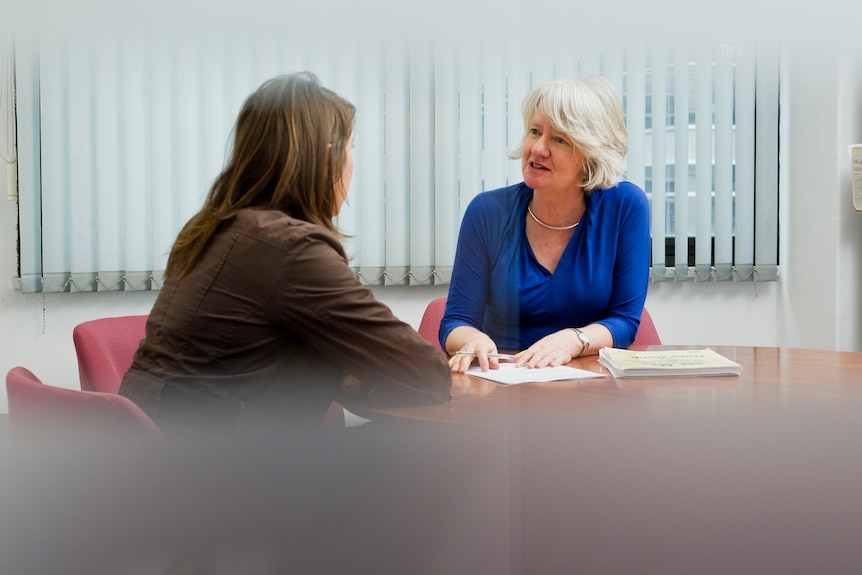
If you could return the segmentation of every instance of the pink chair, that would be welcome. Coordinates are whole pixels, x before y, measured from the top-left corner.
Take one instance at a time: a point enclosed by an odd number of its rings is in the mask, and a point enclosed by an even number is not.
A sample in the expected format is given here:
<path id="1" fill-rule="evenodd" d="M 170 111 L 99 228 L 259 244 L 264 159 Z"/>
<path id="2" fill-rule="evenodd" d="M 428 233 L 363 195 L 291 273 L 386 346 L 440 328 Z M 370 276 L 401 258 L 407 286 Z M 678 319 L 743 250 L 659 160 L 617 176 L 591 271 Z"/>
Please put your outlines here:
<path id="1" fill-rule="evenodd" d="M 444 296 L 433 299 L 427 306 L 419 325 L 418 332 L 423 338 L 432 343 L 445 355 L 445 352 L 440 344 L 438 335 L 440 323 L 445 311 L 447 297 Z"/>
<path id="2" fill-rule="evenodd" d="M 646 308 L 643 308 L 641 319 L 635 339 L 632 344 L 632 346 L 638 346 L 661 345 L 661 340 L 653 321 Z"/>
<path id="3" fill-rule="evenodd" d="M 134 354 L 138 348 L 141 340 L 145 338 L 145 327 L 148 315 L 101 318 L 78 324 L 73 331 L 73 338 L 78 361 L 81 390 L 117 394 L 124 375 L 131 365 Z M 333 401 L 324 417 L 326 426 L 345 427 L 344 407 Z"/>
<path id="4" fill-rule="evenodd" d="M 437 333 L 440 328 L 440 322 L 446 309 L 446 297 L 439 297 L 429 302 L 419 326 L 419 335 L 434 344 L 441 352 L 445 353 L 440 345 L 440 338 L 437 337 Z M 641 315 L 641 322 L 631 346 L 661 345 L 661 339 L 648 311 L 645 307 Z"/>
<path id="5" fill-rule="evenodd" d="M 418 329 L 419 334 L 428 341 L 434 344 L 441 352 L 445 353 L 439 343 L 438 333 L 440 322 L 444 313 L 447 299 L 446 297 L 439 297 L 428 303 Z M 661 345 L 661 340 L 649 312 L 644 307 L 638 330 L 632 346 L 638 346 Z"/>
<path id="6" fill-rule="evenodd" d="M 147 315 L 101 318 L 78 324 L 73 331 L 73 339 L 77 355 L 81 390 L 117 394 L 125 372 L 131 367 L 133 356 L 145 334 Z"/>
<path id="7" fill-rule="evenodd" d="M 64 438 L 82 436 L 111 440 L 115 438 L 164 438 L 163 433 L 147 414 L 128 398 L 112 393 L 104 393 L 61 388 L 43 384 L 32 372 L 22 367 L 14 367 L 6 375 L 6 386 L 8 399 L 10 432 L 15 436 L 25 438 L 39 437 Z"/>

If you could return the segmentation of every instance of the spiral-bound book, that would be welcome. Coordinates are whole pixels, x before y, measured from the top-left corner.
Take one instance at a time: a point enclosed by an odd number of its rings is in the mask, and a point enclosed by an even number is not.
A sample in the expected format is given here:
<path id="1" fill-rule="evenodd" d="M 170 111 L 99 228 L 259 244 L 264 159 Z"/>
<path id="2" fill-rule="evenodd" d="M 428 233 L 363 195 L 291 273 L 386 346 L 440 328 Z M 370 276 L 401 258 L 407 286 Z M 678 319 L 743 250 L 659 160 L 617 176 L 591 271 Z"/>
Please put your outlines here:
<path id="1" fill-rule="evenodd" d="M 611 348 L 602 348 L 599 353 L 599 362 L 609 370 L 615 378 L 636 377 L 697 376 L 712 376 L 737 375 L 742 372 L 742 366 L 709 348 L 701 349 L 671 350 L 639 351 Z"/>

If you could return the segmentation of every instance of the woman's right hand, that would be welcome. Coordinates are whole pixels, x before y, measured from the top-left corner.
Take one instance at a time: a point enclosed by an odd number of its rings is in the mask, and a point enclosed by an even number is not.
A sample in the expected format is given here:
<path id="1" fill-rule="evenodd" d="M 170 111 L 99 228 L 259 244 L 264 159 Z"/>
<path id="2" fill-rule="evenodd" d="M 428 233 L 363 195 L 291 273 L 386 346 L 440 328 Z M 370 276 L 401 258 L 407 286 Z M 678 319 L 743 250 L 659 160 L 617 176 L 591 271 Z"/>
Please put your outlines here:
<path id="1" fill-rule="evenodd" d="M 453 355 L 449 358 L 449 363 L 452 373 L 466 373 L 475 358 L 481 370 L 499 369 L 498 358 L 488 358 L 487 354 L 497 353 L 497 346 L 490 337 L 475 328 L 464 326 L 453 329 L 449 335 L 446 342 L 447 351 L 452 350 Z"/>

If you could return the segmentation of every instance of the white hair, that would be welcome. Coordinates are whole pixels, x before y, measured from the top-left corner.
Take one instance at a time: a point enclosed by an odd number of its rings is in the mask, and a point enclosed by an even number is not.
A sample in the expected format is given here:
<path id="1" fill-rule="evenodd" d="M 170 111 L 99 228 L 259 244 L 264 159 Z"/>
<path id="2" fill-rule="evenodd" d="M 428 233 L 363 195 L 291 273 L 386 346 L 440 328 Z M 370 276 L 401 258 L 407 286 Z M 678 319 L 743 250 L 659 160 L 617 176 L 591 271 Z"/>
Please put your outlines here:
<path id="1" fill-rule="evenodd" d="M 542 115 L 556 131 L 567 136 L 584 158 L 582 189 L 587 193 L 599 189 L 612 187 L 619 182 L 624 172 L 628 138 L 623 116 L 622 99 L 618 91 L 610 82 L 599 76 L 591 75 L 575 79 L 551 81 L 540 85 L 529 92 L 524 100 L 522 108 L 525 130 L 530 125 L 537 110 L 541 111 Z M 512 159 L 520 159 L 523 154 L 523 138 L 521 144 L 508 155 Z"/>

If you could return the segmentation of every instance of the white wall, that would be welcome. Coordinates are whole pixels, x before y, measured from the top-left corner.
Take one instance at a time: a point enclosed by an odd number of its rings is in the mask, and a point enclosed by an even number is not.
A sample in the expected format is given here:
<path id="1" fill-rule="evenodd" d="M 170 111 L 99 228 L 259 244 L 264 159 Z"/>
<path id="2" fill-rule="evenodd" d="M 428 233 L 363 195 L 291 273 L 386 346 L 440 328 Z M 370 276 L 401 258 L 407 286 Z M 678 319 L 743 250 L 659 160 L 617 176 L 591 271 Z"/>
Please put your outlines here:
<path id="1" fill-rule="evenodd" d="M 862 312 L 858 300 L 862 290 L 862 213 L 853 210 L 848 145 L 862 141 L 860 106 L 862 102 L 862 73 L 858 51 L 854 53 L 812 44 L 790 48 L 792 65 L 789 77 L 789 155 L 786 171 L 790 192 L 781 212 L 788 232 L 782 234 L 782 272 L 786 272 L 779 300 L 779 331 L 781 344 L 829 349 L 862 350 Z"/>
<path id="2" fill-rule="evenodd" d="M 838 208 L 840 224 L 840 231 L 837 239 L 839 255 L 837 272 L 839 288 L 835 303 L 835 314 L 838 319 L 836 329 L 837 349 L 862 350 L 862 212 L 852 211 L 849 207 L 852 203 L 852 187 L 847 146 L 856 143 L 862 143 L 862 51 L 856 49 L 851 53 L 856 56 L 841 58 L 838 79 L 838 111 L 836 133 L 836 159 L 838 178 Z"/>
<path id="3" fill-rule="evenodd" d="M 664 341 L 670 344 L 728 344 L 862 350 L 862 313 L 858 302 L 862 289 L 862 213 L 853 212 L 850 192 L 848 144 L 862 141 L 862 72 L 859 60 L 851 60 L 836 49 L 789 48 L 785 81 L 789 88 L 783 114 L 790 145 L 783 152 L 781 206 L 781 273 L 780 282 L 700 284 L 654 283 L 646 301 Z M 47 297 L 44 306 L 41 297 L 14 292 L 10 279 L 16 275 L 16 204 L 5 199 L 5 180 L 0 179 L 0 274 L 0 375 L 19 364 L 29 368 L 47 383 L 69 387 L 77 387 L 77 367 L 71 336 L 74 325 L 95 317 L 148 313 L 154 299 L 151 293 L 66 294 Z M 407 322 L 417 327 L 426 301 L 445 293 L 445 288 L 376 288 L 377 295 Z M 5 142 L 5 111 L 0 109 L 0 142 Z M 0 394 L 0 413 L 7 410 L 5 394 Z"/>

